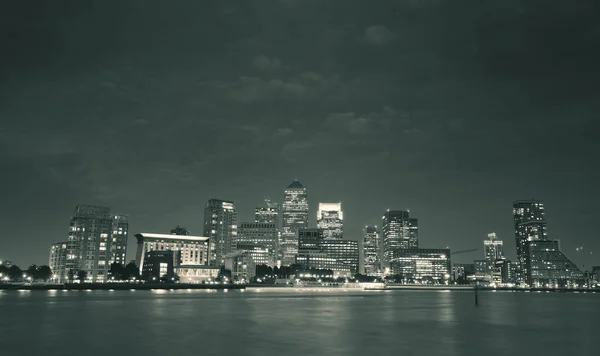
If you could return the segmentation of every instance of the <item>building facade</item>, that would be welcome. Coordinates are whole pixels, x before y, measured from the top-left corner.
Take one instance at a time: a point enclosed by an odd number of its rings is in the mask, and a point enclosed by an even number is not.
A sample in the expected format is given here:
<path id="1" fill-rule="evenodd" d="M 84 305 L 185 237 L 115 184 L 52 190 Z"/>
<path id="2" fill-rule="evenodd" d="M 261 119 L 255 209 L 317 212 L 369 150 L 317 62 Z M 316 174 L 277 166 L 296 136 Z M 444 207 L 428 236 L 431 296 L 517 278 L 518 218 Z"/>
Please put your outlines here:
<path id="1" fill-rule="evenodd" d="M 148 252 L 155 251 L 172 251 L 174 255 L 174 266 L 185 265 L 207 265 L 209 257 L 209 238 L 198 236 L 147 233 L 140 233 L 135 235 L 137 242 L 136 264 L 140 269 L 140 275 L 143 271 L 144 261 Z"/>
<path id="2" fill-rule="evenodd" d="M 471 264 L 455 263 L 452 267 L 452 276 L 454 281 L 461 283 L 466 283 L 469 277 L 475 275 L 475 266 L 472 262 Z"/>
<path id="3" fill-rule="evenodd" d="M 278 229 L 279 225 L 279 208 L 280 210 L 279 204 L 266 199 L 264 206 L 259 206 L 255 208 L 255 223 L 263 223 L 274 224 Z"/>
<path id="4" fill-rule="evenodd" d="M 67 249 L 68 241 L 51 244 L 49 262 L 49 266 L 53 274 L 51 280 L 56 283 L 65 283 L 67 279 L 66 268 Z"/>
<path id="5" fill-rule="evenodd" d="M 265 264 L 271 266 L 275 266 L 277 258 L 278 242 L 279 233 L 275 223 L 250 222 L 246 223 L 242 223 L 239 225 L 237 237 L 237 251 L 248 251 L 253 257 L 257 265 Z"/>
<path id="6" fill-rule="evenodd" d="M 248 252 L 244 251 L 237 251 L 226 256 L 225 261 L 225 269 L 231 271 L 231 277 L 234 282 L 239 282 L 248 283 L 252 282 L 256 274 L 256 265 L 253 259 Z"/>
<path id="7" fill-rule="evenodd" d="M 394 275 L 401 275 L 404 280 L 410 283 L 444 283 L 448 281 L 450 277 L 451 270 L 450 249 L 424 249 L 414 248 L 412 249 L 394 249 L 390 255 L 390 272 Z"/>
<path id="8" fill-rule="evenodd" d="M 364 273 L 368 275 L 375 275 L 380 273 L 381 261 L 381 250 L 379 232 L 377 226 L 367 226 L 364 230 L 363 251 L 364 269 Z"/>
<path id="9" fill-rule="evenodd" d="M 561 252 L 559 242 L 555 240 L 534 240 L 527 243 L 528 250 L 527 254 L 526 267 L 529 272 L 527 283 L 533 287 L 551 288 L 582 287 L 587 282 L 583 272 L 570 260 Z"/>
<path id="10" fill-rule="evenodd" d="M 298 253 L 298 231 L 303 228 L 308 228 L 308 215 L 309 211 L 308 196 L 306 188 L 300 182 L 296 180 L 287 187 L 284 192 L 284 200 L 282 208 L 282 225 L 280 249 L 281 251 L 281 264 L 287 266 L 293 264 Z"/>
<path id="11" fill-rule="evenodd" d="M 157 282 L 163 279 L 172 280 L 174 276 L 174 270 L 176 254 L 171 250 L 155 250 L 146 252 L 141 271 L 141 276 L 143 280 L 151 282 Z"/>
<path id="12" fill-rule="evenodd" d="M 127 217 L 123 215 L 111 215 L 110 208 L 90 205 L 78 205 L 75 210 L 70 220 L 67 244 L 67 254 L 64 266 L 65 275 L 76 274 L 80 271 L 85 271 L 87 276 L 85 282 L 100 283 L 106 282 L 109 269 L 111 263 L 125 261 L 128 235 L 128 224 Z"/>
<path id="13" fill-rule="evenodd" d="M 214 199 L 210 199 L 207 203 L 204 214 L 204 236 L 208 237 L 210 241 L 210 252 L 209 263 L 214 266 L 224 266 L 224 256 L 236 250 L 238 216 L 233 201 L 229 201 Z"/>
<path id="14" fill-rule="evenodd" d="M 317 227 L 323 230 L 325 238 L 343 239 L 343 213 L 341 203 L 319 203 L 319 207 L 317 213 Z"/>
<path id="15" fill-rule="evenodd" d="M 113 229 L 111 249 L 112 254 L 111 263 L 118 263 L 126 266 L 126 254 L 128 239 L 128 216 L 124 215 L 114 215 L 113 218 Z"/>
<path id="16" fill-rule="evenodd" d="M 392 211 L 388 210 L 382 217 L 382 222 L 381 237 L 383 244 L 383 259 L 382 264 L 386 266 L 389 265 L 392 256 L 395 250 L 400 249 L 414 249 L 418 248 L 418 220 L 415 218 L 411 218 L 409 211 Z"/>
<path id="17" fill-rule="evenodd" d="M 303 229 L 299 230 L 299 251 L 296 257 L 296 264 L 306 270 L 315 269 L 321 269 L 332 270 L 335 275 L 344 275 L 348 276 L 358 273 L 359 260 L 358 241 L 324 238 L 323 230 L 318 229 Z"/>
<path id="18" fill-rule="evenodd" d="M 501 272 L 496 263 L 496 261 L 500 261 L 504 259 L 503 245 L 503 241 L 499 240 L 498 239 L 496 234 L 492 232 L 488 234 L 487 240 L 484 240 L 484 257 L 486 261 L 487 265 L 486 267 L 487 269 L 485 273 L 488 275 L 488 279 L 497 282 L 501 282 Z"/>
<path id="19" fill-rule="evenodd" d="M 548 240 L 547 227 L 544 206 L 543 202 L 535 200 L 521 200 L 513 202 L 513 210 L 514 226 L 516 243 L 517 261 L 519 264 L 518 279 L 521 281 L 526 281 L 530 273 L 527 269 L 527 264 L 529 250 L 527 245 L 529 241 Z"/>

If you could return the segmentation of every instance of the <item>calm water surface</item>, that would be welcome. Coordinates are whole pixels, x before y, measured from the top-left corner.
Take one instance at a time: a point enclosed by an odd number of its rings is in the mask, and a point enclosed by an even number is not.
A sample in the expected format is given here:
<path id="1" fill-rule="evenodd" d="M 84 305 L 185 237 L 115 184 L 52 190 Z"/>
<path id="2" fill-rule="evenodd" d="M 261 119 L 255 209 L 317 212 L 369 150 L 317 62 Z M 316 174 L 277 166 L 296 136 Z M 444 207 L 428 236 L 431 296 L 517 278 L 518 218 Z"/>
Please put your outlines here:
<path id="1" fill-rule="evenodd" d="M 363 292 L 359 291 L 247 291 L 221 292 L 199 291 L 57 291 L 0 291 L 0 355 L 42 355 L 46 356 L 89 355 L 291 355 L 538 355 L 600 355 L 600 294 L 573 294 L 494 292 L 480 293 L 480 305 L 475 308 L 473 294 L 469 292 L 414 291 Z"/>

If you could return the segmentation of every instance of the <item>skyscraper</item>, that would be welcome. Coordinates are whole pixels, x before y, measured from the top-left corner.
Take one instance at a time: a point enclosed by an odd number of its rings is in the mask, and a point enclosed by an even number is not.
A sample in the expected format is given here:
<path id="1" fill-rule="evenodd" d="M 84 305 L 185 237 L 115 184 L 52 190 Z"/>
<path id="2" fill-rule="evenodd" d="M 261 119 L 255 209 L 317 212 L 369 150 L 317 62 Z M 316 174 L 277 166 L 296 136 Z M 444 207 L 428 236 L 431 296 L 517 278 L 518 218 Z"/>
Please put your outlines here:
<path id="1" fill-rule="evenodd" d="M 388 210 L 382 217 L 382 228 L 381 233 L 383 244 L 383 264 L 389 264 L 393 251 L 397 249 L 413 249 L 418 248 L 418 222 L 416 218 L 411 218 L 409 211 L 392 211 Z"/>
<path id="2" fill-rule="evenodd" d="M 317 212 L 317 227 L 323 230 L 324 238 L 332 238 L 343 239 L 343 212 L 341 207 L 341 203 L 319 203 L 319 208 Z"/>
<path id="3" fill-rule="evenodd" d="M 255 209 L 255 223 L 271 223 L 276 225 L 276 227 L 279 227 L 279 204 L 275 202 L 271 202 L 268 198 L 263 206 L 257 206 Z"/>
<path id="4" fill-rule="evenodd" d="M 364 232 L 363 251 L 364 257 L 364 274 L 370 275 L 377 274 L 380 270 L 381 252 L 381 248 L 379 238 L 379 232 L 376 226 L 366 226 Z"/>
<path id="5" fill-rule="evenodd" d="M 111 250 L 112 254 L 111 263 L 118 263 L 124 265 L 127 263 L 126 258 L 126 252 L 128 240 L 128 216 L 124 215 L 114 215 L 113 218 L 113 232 Z"/>
<path id="6" fill-rule="evenodd" d="M 238 216 L 233 201 L 227 201 L 216 199 L 210 199 L 207 203 L 204 214 L 204 236 L 209 238 L 209 256 L 210 264 L 214 266 L 223 266 L 225 255 L 235 251 L 236 245 Z"/>
<path id="7" fill-rule="evenodd" d="M 87 273 L 86 282 L 105 282 L 111 262 L 125 263 L 128 231 L 127 217 L 123 215 L 111 216 L 109 207 L 103 207 L 78 204 L 70 221 L 69 233 L 67 241 L 64 274 L 77 274 L 79 270 Z"/>
<path id="8" fill-rule="evenodd" d="M 282 259 L 282 265 L 290 265 L 295 262 L 295 258 L 298 252 L 298 231 L 299 229 L 308 227 L 308 213 L 309 209 L 307 191 L 305 187 L 300 182 L 296 180 L 287 187 L 284 192 L 284 201 L 282 209 L 282 213 L 283 217 L 282 222 L 281 244 L 280 244 Z"/>
<path id="9" fill-rule="evenodd" d="M 254 260 L 257 265 L 265 264 L 271 266 L 275 265 L 277 256 L 276 255 L 278 243 L 278 230 L 275 223 L 247 222 L 242 222 L 239 226 L 238 230 L 237 249 L 239 251 L 247 251 Z"/>
<path id="10" fill-rule="evenodd" d="M 547 224 L 545 217 L 544 205 L 541 201 L 531 200 L 522 200 L 513 202 L 513 212 L 515 233 L 517 258 L 519 264 L 518 279 L 523 281 L 528 279 L 529 273 L 527 269 L 527 262 L 529 251 L 527 244 L 530 241 L 547 240 Z"/>
<path id="11" fill-rule="evenodd" d="M 496 263 L 504 258 L 503 249 L 503 241 L 497 239 L 496 234 L 492 232 L 488 234 L 488 239 L 484 241 L 484 250 L 485 258 L 487 269 L 486 274 L 492 280 L 498 282 L 502 280 L 501 276 L 501 272 Z"/>

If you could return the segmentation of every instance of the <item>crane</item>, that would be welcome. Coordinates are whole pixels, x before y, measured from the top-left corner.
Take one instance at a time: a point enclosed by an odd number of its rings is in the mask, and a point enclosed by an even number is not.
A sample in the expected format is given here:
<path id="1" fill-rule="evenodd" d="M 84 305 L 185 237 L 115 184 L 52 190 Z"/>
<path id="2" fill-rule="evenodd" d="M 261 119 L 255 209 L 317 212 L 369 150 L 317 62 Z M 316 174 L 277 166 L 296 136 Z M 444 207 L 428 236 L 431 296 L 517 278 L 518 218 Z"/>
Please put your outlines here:
<path id="1" fill-rule="evenodd" d="M 452 255 L 468 253 L 478 251 L 478 249 L 468 249 L 464 250 L 460 250 L 453 252 L 450 253 L 451 257 Z"/>

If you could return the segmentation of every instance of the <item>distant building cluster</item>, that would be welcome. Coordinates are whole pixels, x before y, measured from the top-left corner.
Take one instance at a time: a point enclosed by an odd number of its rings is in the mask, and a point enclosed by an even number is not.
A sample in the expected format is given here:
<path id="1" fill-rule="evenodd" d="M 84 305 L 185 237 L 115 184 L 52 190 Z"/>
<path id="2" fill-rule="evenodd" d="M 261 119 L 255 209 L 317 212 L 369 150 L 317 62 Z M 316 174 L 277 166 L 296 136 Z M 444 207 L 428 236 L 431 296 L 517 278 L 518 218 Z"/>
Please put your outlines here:
<path id="1" fill-rule="evenodd" d="M 201 283 L 215 279 L 222 269 L 228 270 L 233 280 L 251 281 L 256 273 L 256 266 L 265 265 L 271 267 L 293 266 L 305 270 L 331 270 L 335 276 L 352 276 L 359 273 L 378 278 L 392 275 L 395 283 L 430 284 L 467 283 L 484 283 L 492 285 L 520 284 L 533 287 L 571 287 L 584 285 L 588 277 L 561 252 L 559 240 L 549 240 L 543 202 L 537 201 L 516 201 L 512 207 L 518 260 L 512 262 L 505 257 L 503 241 L 491 232 L 483 242 L 484 258 L 469 264 L 451 264 L 451 250 L 444 248 L 420 248 L 418 219 L 407 210 L 388 210 L 383 213 L 380 226 L 366 226 L 361 237 L 352 239 L 344 234 L 344 213 L 340 202 L 318 202 L 316 227 L 309 227 L 309 208 L 308 191 L 298 180 L 285 187 L 282 204 L 269 200 L 254 209 L 254 221 L 239 221 L 234 201 L 215 199 L 208 200 L 203 213 L 203 230 L 201 236 L 192 235 L 189 230 L 178 226 L 167 233 L 139 233 L 134 235 L 137 241 L 135 262 L 143 279 L 148 281 L 173 280 L 188 283 Z M 110 281 L 110 264 L 123 264 L 127 261 L 128 219 L 126 215 L 113 215 L 108 207 L 78 205 L 71 217 L 66 240 L 51 244 L 49 261 L 55 282 L 66 283 L 83 270 L 87 282 L 101 283 Z M 592 277 L 600 275 L 600 267 L 591 272 Z"/>

